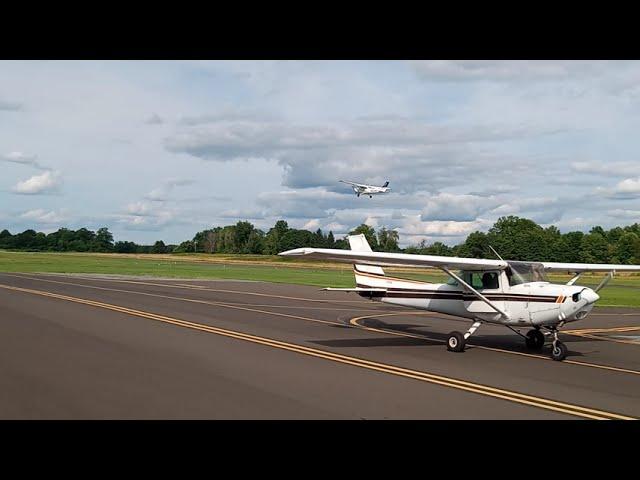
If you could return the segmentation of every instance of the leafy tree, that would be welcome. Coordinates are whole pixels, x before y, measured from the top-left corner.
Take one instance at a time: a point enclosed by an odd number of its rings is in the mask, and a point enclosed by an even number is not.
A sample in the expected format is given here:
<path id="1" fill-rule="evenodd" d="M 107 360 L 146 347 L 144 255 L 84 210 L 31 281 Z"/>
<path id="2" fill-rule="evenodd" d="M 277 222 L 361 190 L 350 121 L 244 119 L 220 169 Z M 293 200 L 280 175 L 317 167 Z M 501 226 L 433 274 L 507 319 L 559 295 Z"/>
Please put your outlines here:
<path id="1" fill-rule="evenodd" d="M 581 262 L 581 245 L 584 234 L 583 232 L 576 231 L 574 232 L 570 232 L 563 234 L 557 243 L 554 251 L 554 255 L 549 260 L 558 262 L 575 263 Z"/>
<path id="2" fill-rule="evenodd" d="M 329 231 L 329 233 L 327 237 L 327 248 L 335 248 L 335 239 L 332 231 Z"/>
<path id="3" fill-rule="evenodd" d="M 315 237 L 313 233 L 306 230 L 289 229 L 282 238 L 280 242 L 280 248 L 284 251 L 297 248 L 307 247 L 311 247 L 315 239 Z"/>
<path id="4" fill-rule="evenodd" d="M 623 233 L 621 237 L 618 240 L 615 246 L 615 255 L 618 262 L 625 264 L 634 264 L 640 261 L 640 237 L 634 233 L 628 232 L 630 233 Z"/>
<path id="5" fill-rule="evenodd" d="M 492 246 L 502 258 L 514 260 L 541 260 L 548 257 L 550 249 L 547 241 L 547 235 L 543 228 L 531 220 L 522 218 L 516 216 L 500 217 L 497 222 L 490 228 L 487 235 L 488 245 Z"/>
<path id="6" fill-rule="evenodd" d="M 489 245 L 489 241 L 486 234 L 482 232 L 477 231 L 472 233 L 468 236 L 463 244 L 458 247 L 457 254 L 462 257 L 477 258 L 482 258 L 487 256 L 488 252 L 490 252 Z"/>
<path id="7" fill-rule="evenodd" d="M 113 251 L 117 253 L 134 253 L 137 251 L 137 247 L 138 247 L 134 242 L 126 241 L 119 241 L 115 243 Z"/>
<path id="8" fill-rule="evenodd" d="M 591 233 L 584 236 L 581 242 L 580 250 L 581 262 L 588 263 L 608 263 L 609 259 L 609 248 L 605 236 L 599 233 Z"/>
<path id="9" fill-rule="evenodd" d="M 239 221 L 235 226 L 235 253 L 246 253 L 247 249 L 247 245 L 251 234 L 255 227 L 249 222 L 245 221 Z"/>
<path id="10" fill-rule="evenodd" d="M 166 246 L 162 240 L 157 240 L 159 241 L 156 241 L 151 249 L 151 253 L 166 253 Z"/>
<path id="11" fill-rule="evenodd" d="M 286 233 L 289 229 L 287 222 L 283 220 L 278 220 L 274 226 L 270 229 L 265 238 L 264 243 L 264 253 L 272 255 L 279 253 L 283 250 L 280 244 L 281 240 Z"/>
<path id="12" fill-rule="evenodd" d="M 381 251 L 388 252 L 396 252 L 400 251 L 398 244 L 399 240 L 399 233 L 395 230 L 388 230 L 384 226 L 378 233 L 377 237 L 378 243 L 378 247 Z"/>
<path id="13" fill-rule="evenodd" d="M 95 237 L 93 251 L 106 252 L 112 251 L 114 246 L 113 241 L 113 235 L 109 232 L 108 228 L 103 227 L 97 230 Z"/>

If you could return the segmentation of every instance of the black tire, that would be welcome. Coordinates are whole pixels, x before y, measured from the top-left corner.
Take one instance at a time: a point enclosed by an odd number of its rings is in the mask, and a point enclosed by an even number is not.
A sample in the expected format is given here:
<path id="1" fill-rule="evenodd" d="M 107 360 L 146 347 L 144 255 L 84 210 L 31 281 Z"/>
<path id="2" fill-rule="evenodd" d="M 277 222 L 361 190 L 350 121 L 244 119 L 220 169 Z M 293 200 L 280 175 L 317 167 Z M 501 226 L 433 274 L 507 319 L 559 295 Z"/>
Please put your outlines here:
<path id="1" fill-rule="evenodd" d="M 463 334 L 459 332 L 451 332 L 447 340 L 447 350 L 455 352 L 461 352 L 464 350 L 466 341 Z"/>
<path id="2" fill-rule="evenodd" d="M 540 330 L 534 329 L 527 332 L 525 341 L 528 348 L 535 350 L 540 350 L 544 347 L 545 339 L 544 334 Z"/>
<path id="3" fill-rule="evenodd" d="M 564 360 L 566 358 L 568 351 L 567 347 L 561 342 L 557 341 L 553 347 L 552 345 L 551 357 L 553 360 L 560 361 Z"/>

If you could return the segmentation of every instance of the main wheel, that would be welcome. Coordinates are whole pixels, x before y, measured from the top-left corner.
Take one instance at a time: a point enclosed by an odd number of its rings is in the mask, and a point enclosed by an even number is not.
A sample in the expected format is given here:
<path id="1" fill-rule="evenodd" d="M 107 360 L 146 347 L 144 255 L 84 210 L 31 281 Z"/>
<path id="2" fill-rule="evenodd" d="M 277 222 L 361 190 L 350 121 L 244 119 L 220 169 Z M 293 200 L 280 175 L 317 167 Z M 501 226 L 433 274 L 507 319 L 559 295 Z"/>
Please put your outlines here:
<path id="1" fill-rule="evenodd" d="M 447 350 L 457 352 L 463 352 L 465 345 L 465 339 L 463 334 L 459 332 L 451 332 L 447 340 Z"/>
<path id="2" fill-rule="evenodd" d="M 544 334 L 540 330 L 534 329 L 527 332 L 525 342 L 527 347 L 531 349 L 538 350 L 542 349 L 544 345 L 545 341 Z"/>
<path id="3" fill-rule="evenodd" d="M 552 346 L 551 357 L 552 359 L 557 361 L 561 361 L 565 359 L 569 350 L 567 348 L 562 342 L 558 341 Z"/>

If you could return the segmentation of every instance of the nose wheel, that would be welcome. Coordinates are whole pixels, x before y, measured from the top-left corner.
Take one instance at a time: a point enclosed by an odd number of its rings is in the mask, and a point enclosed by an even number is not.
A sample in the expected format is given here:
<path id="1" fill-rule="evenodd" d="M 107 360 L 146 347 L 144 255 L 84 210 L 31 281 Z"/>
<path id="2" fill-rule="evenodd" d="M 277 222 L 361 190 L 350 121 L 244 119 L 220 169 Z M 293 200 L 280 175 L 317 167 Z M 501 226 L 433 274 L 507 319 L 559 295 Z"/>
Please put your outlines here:
<path id="1" fill-rule="evenodd" d="M 568 350 L 564 343 L 557 341 L 559 342 L 554 342 L 554 345 L 552 347 L 551 357 L 553 360 L 560 361 L 564 360 L 567 356 Z"/>
<path id="2" fill-rule="evenodd" d="M 558 336 L 558 331 L 556 327 L 553 330 L 554 339 L 552 344 L 551 357 L 553 360 L 560 361 L 564 360 L 567 356 L 568 350 L 565 344 L 559 341 Z"/>

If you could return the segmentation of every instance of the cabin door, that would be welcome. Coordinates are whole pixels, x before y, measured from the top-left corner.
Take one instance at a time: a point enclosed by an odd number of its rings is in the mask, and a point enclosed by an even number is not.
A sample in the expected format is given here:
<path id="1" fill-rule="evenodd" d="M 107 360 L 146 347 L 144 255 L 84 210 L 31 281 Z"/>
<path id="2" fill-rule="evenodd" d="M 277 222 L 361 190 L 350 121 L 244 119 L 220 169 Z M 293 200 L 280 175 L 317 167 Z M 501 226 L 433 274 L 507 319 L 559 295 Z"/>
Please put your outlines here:
<path id="1" fill-rule="evenodd" d="M 463 279 L 476 290 L 486 297 L 499 308 L 505 310 L 505 303 L 502 299 L 502 288 L 500 280 L 501 276 L 499 271 L 465 272 Z M 469 291 L 465 289 L 464 296 L 464 306 L 468 312 L 475 313 L 497 313 L 493 308 Z"/>

